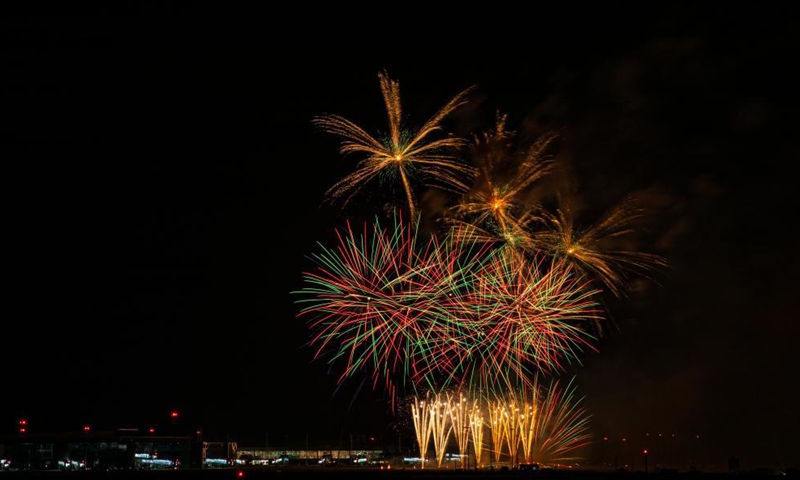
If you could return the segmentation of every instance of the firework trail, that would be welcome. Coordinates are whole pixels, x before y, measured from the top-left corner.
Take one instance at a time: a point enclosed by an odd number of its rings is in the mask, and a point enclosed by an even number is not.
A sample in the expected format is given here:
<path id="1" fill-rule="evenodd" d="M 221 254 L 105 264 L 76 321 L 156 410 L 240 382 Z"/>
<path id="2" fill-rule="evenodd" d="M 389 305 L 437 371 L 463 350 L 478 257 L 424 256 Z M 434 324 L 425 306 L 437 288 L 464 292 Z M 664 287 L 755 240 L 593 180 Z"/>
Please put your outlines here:
<path id="1" fill-rule="evenodd" d="M 435 408 L 430 399 L 420 401 L 417 397 L 414 397 L 414 402 L 411 406 L 414 428 L 420 452 L 421 464 L 421 468 L 425 469 L 425 460 L 427 455 L 429 442 L 432 434 L 433 426 L 432 422 Z"/>
<path id="2" fill-rule="evenodd" d="M 470 433 L 470 410 L 466 399 L 463 395 L 459 395 L 458 401 L 448 393 L 446 401 L 448 407 L 449 419 L 458 448 L 462 468 L 468 454 L 468 446 Z"/>
<path id="3" fill-rule="evenodd" d="M 337 182 L 327 192 L 331 199 L 340 199 L 346 202 L 367 183 L 381 175 L 399 179 L 405 193 L 411 218 L 416 219 L 416 208 L 411 182 L 412 175 L 418 175 L 431 185 L 461 193 L 469 188 L 465 181 L 473 176 L 474 170 L 452 154 L 465 144 L 464 140 L 452 136 L 434 140 L 429 139 L 431 134 L 441 130 L 441 122 L 456 109 L 466 103 L 466 97 L 471 89 L 464 90 L 449 101 L 418 130 L 414 131 L 404 128 L 399 83 L 389 78 L 386 72 L 378 74 L 388 118 L 389 134 L 386 138 L 377 138 L 350 120 L 337 115 L 325 115 L 314 119 L 314 123 L 324 131 L 343 138 L 339 153 L 344 155 L 355 154 L 363 156 L 356 171 Z"/>
<path id="4" fill-rule="evenodd" d="M 449 416 L 450 402 L 449 398 L 445 399 L 441 394 L 436 394 L 435 399 L 434 406 L 431 410 L 431 429 L 437 461 L 437 466 L 441 468 L 444 459 L 449 438 L 453 430 Z"/>
<path id="5" fill-rule="evenodd" d="M 523 414 L 518 403 L 512 400 L 506 404 L 507 405 L 504 411 L 503 426 L 505 439 L 509 457 L 513 467 L 518 463 L 518 453 L 521 441 L 520 430 L 520 421 Z"/>
<path id="6" fill-rule="evenodd" d="M 531 398 L 524 395 L 517 403 L 521 405 L 522 411 L 519 416 L 518 422 L 519 438 L 523 453 L 524 461 L 530 463 L 534 452 L 533 448 L 535 438 L 534 434 L 535 430 L 535 423 L 537 419 L 538 397 L 538 389 L 536 385 L 529 390 L 532 392 Z"/>
<path id="7" fill-rule="evenodd" d="M 506 430 L 504 426 L 504 418 L 506 414 L 506 406 L 503 401 L 499 400 L 486 402 L 492 441 L 492 449 L 489 454 L 493 457 L 495 463 L 499 463 L 503 447 Z"/>
<path id="8" fill-rule="evenodd" d="M 591 437 L 588 427 L 590 417 L 582 405 L 583 398 L 575 395 L 575 387 L 572 378 L 563 389 L 558 386 L 560 382 L 556 379 L 551 381 L 549 387 L 533 392 L 537 399 L 536 406 L 536 420 L 534 424 L 534 436 L 532 454 L 530 460 L 542 463 L 560 462 L 578 459 L 574 454 L 575 450 L 590 443 Z"/>
<path id="9" fill-rule="evenodd" d="M 483 413 L 477 398 L 472 404 L 469 415 L 469 424 L 472 437 L 474 451 L 476 460 L 475 465 L 481 465 L 483 446 L 484 422 L 485 422 Z"/>

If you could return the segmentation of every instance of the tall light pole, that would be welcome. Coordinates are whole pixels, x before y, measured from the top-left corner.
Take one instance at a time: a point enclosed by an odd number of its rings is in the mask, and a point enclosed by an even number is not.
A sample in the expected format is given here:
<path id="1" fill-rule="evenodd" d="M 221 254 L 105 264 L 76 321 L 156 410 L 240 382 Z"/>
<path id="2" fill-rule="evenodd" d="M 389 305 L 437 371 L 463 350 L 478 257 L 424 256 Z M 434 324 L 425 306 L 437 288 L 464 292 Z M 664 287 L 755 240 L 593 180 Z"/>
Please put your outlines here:
<path id="1" fill-rule="evenodd" d="M 88 425 L 84 425 L 82 428 L 83 433 L 84 447 L 84 470 L 88 469 L 88 462 L 89 444 L 89 440 L 88 435 L 92 428 Z"/>
<path id="2" fill-rule="evenodd" d="M 646 448 L 643 452 L 644 459 L 645 471 L 646 475 L 648 472 L 648 453 L 649 453 L 647 449 Z"/>

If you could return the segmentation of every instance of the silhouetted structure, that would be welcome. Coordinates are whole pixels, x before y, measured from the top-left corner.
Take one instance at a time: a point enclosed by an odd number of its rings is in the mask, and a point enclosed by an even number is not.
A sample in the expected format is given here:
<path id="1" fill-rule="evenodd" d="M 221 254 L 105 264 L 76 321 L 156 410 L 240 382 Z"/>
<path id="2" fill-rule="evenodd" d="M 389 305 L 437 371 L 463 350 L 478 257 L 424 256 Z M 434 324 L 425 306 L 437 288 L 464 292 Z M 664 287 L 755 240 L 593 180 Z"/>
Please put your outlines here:
<path id="1" fill-rule="evenodd" d="M 9 469 L 26 470 L 151 469 L 198 467 L 202 466 L 203 446 L 200 436 L 184 435 L 174 435 L 166 436 L 144 433 L 137 429 L 118 429 L 109 431 L 97 431 L 43 433 L 19 435 L 0 439 L 5 459 L 9 461 Z"/>

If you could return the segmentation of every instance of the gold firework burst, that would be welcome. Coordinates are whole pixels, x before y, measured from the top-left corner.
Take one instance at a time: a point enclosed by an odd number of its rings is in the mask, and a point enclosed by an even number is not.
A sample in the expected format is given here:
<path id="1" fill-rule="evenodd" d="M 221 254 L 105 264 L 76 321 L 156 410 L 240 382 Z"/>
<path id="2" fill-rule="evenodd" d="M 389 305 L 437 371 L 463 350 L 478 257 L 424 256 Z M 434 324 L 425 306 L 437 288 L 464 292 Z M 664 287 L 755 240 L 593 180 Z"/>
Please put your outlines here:
<path id="1" fill-rule="evenodd" d="M 548 147 L 558 136 L 552 131 L 539 137 L 529 147 L 514 151 L 511 143 L 515 133 L 506 129 L 507 116 L 498 114 L 496 118 L 495 127 L 476 137 L 474 143 L 476 159 L 480 165 L 476 184 L 464 197 L 461 203 L 451 209 L 452 218 L 448 221 L 453 224 L 468 224 L 473 227 L 462 230 L 474 234 L 473 240 L 489 240 L 498 241 L 515 248 L 526 248 L 530 246 L 528 230 L 531 224 L 540 220 L 539 205 L 524 198 L 533 184 L 550 173 L 553 163 L 545 154 Z"/>
<path id="2" fill-rule="evenodd" d="M 367 183 L 382 174 L 396 175 L 400 180 L 406 195 L 411 218 L 416 218 L 416 208 L 411 182 L 412 171 L 430 185 L 458 192 L 467 190 L 467 182 L 474 174 L 474 170 L 452 154 L 466 143 L 463 139 L 452 137 L 430 140 L 429 135 L 442 129 L 441 122 L 456 109 L 467 102 L 467 95 L 472 88 L 464 90 L 451 99 L 418 130 L 414 131 L 404 128 L 399 83 L 391 79 L 385 71 L 378 74 L 387 113 L 389 130 L 387 138 L 377 138 L 353 122 L 338 115 L 324 115 L 314 119 L 314 123 L 324 131 L 343 137 L 340 153 L 344 155 L 356 154 L 365 156 L 359 163 L 356 171 L 335 183 L 326 193 L 331 200 L 341 200 L 345 203 Z"/>
<path id="3" fill-rule="evenodd" d="M 542 230 L 533 234 L 531 239 L 536 248 L 546 251 L 554 257 L 568 262 L 594 277 L 616 296 L 622 296 L 625 292 L 627 273 L 636 273 L 645 274 L 657 268 L 666 266 L 666 260 L 662 257 L 654 254 L 626 249 L 617 249 L 613 247 L 614 240 L 633 233 L 632 222 L 643 215 L 643 210 L 637 206 L 633 197 L 629 196 L 605 213 L 603 217 L 596 223 L 584 228 L 576 224 L 575 217 L 571 209 L 567 207 L 558 207 L 554 213 L 542 212 L 544 221 Z"/>

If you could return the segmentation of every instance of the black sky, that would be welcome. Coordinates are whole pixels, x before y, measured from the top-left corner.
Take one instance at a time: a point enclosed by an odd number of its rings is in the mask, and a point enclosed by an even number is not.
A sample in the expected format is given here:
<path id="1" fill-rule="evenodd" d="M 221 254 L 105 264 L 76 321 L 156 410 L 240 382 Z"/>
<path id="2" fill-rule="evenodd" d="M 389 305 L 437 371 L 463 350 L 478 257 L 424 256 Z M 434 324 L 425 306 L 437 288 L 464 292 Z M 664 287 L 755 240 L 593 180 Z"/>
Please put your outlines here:
<path id="1" fill-rule="evenodd" d="M 291 21 L 270 11 L 225 12 L 217 5 L 192 11 L 132 9 L 124 15 L 10 16 L 3 18 L 2 92 L 6 275 L 1 355 L 3 370 L 0 433 L 12 432 L 16 418 L 29 417 L 33 429 L 73 429 L 86 422 L 101 426 L 165 422 L 170 409 L 180 409 L 186 422 L 219 437 L 229 436 L 249 442 L 308 435 L 337 441 L 349 430 L 390 437 L 386 400 L 348 385 L 334 395 L 335 381 L 301 344 L 308 338 L 291 299 L 316 241 L 328 239 L 348 214 L 323 204 L 323 192 L 355 165 L 338 157 L 334 140 L 313 129 L 309 120 L 320 113 L 337 113 L 378 129 L 385 124 L 376 73 L 385 68 L 400 81 L 409 117 L 420 121 L 463 87 L 478 85 L 472 105 L 454 117 L 450 127 L 463 131 L 486 125 L 498 107 L 522 130 L 551 125 L 563 131 L 562 155 L 572 161 L 585 203 L 604 208 L 631 191 L 643 191 L 651 214 L 643 230 L 649 249 L 670 259 L 670 271 L 610 308 L 615 325 L 575 370 L 598 436 L 642 438 L 645 432 L 702 436 L 708 458 L 721 465 L 733 454 L 747 464 L 798 465 L 800 448 L 796 390 L 798 269 L 795 177 L 798 153 L 796 101 L 798 42 L 787 12 L 753 3 L 736 9 L 673 6 L 651 11 L 621 5 L 586 12 L 577 7 L 545 8 L 537 18 L 523 19 L 514 12 L 468 12 L 442 29 L 423 15 L 408 36 L 386 18 L 358 25 L 290 10 Z M 281 35 L 275 27 L 289 21 L 293 34 Z"/>

